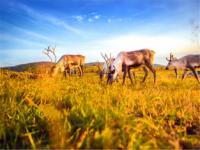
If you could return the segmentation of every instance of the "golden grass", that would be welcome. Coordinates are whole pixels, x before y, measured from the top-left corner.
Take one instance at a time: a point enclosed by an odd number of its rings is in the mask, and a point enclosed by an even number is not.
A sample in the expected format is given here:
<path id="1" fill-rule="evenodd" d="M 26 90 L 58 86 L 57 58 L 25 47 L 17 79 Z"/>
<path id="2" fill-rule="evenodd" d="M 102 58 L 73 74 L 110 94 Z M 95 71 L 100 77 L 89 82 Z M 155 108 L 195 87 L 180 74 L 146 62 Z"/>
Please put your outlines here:
<path id="1" fill-rule="evenodd" d="M 172 71 L 167 71 L 160 69 L 156 72 L 158 73 L 157 82 L 154 86 L 152 74 L 150 74 L 145 84 L 140 83 L 144 72 L 136 70 L 136 84 L 132 85 L 127 77 L 126 81 L 126 85 L 122 87 L 121 82 L 115 83 L 111 86 L 107 86 L 105 82 L 100 83 L 97 74 L 93 73 L 87 73 L 81 78 L 74 76 L 66 78 L 59 76 L 55 78 L 45 77 L 37 79 L 28 78 L 25 74 L 10 79 L 11 71 L 6 74 L 1 74 L 0 93 L 0 103 L 1 107 L 0 112 L 2 114 L 0 118 L 0 144 L 1 148 L 120 148 L 141 149 L 176 148 L 174 149 L 187 148 L 200 148 L 200 86 L 193 77 L 186 78 L 183 82 L 179 79 L 175 79 L 175 76 Z"/>

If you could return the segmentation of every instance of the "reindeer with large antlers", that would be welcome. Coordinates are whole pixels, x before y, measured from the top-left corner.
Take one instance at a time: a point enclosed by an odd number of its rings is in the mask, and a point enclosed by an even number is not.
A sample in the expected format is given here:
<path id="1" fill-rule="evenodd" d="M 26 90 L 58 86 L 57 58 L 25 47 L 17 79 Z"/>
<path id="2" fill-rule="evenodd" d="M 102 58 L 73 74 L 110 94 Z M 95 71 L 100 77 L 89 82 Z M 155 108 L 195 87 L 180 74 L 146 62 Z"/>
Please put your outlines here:
<path id="1" fill-rule="evenodd" d="M 102 81 L 106 74 L 109 75 L 109 70 L 111 65 L 115 60 L 115 58 L 111 56 L 111 53 L 109 58 L 107 54 L 102 55 L 104 54 L 101 53 L 101 55 L 105 62 L 104 61 L 103 67 L 104 68 L 100 69 L 100 65 L 98 66 L 99 70 L 100 81 Z M 124 72 L 124 70 L 120 70 L 117 75 L 116 80 L 117 81 L 118 81 L 118 77 Z M 131 74 L 134 78 L 135 80 L 135 74 L 132 70 L 132 74 Z M 108 84 L 108 79 L 107 82 Z"/>

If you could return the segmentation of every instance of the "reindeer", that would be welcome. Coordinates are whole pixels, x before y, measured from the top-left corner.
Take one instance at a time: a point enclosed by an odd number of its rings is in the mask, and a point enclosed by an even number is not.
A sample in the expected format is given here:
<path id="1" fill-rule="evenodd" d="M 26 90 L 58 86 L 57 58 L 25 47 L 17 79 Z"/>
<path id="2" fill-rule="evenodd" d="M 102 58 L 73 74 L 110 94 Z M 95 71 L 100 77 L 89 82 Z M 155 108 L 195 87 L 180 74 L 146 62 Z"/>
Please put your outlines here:
<path id="1" fill-rule="evenodd" d="M 110 53 L 110 57 L 109 59 L 106 53 L 104 56 L 101 52 L 101 55 L 105 61 L 103 65 L 103 67 L 104 68 L 100 69 L 100 65 L 98 65 L 99 71 L 100 80 L 101 82 L 107 73 L 108 76 L 109 72 L 109 69 L 112 63 L 113 63 L 115 59 L 113 56 L 112 58 Z M 117 74 L 116 80 L 117 82 L 119 77 L 123 72 L 122 71 L 124 70 L 122 70 Z M 134 77 L 135 80 L 135 74 L 133 71 L 132 74 Z"/>
<path id="2" fill-rule="evenodd" d="M 58 61 L 54 67 L 53 66 L 52 72 L 52 76 L 54 76 L 59 72 L 57 71 L 61 70 L 61 72 L 65 72 L 65 76 L 67 74 L 67 70 L 68 70 L 70 74 L 72 68 L 78 68 L 80 72 L 80 76 L 84 75 L 83 74 L 83 65 L 85 62 L 85 56 L 81 55 L 63 55 Z"/>
<path id="3" fill-rule="evenodd" d="M 183 69 L 184 71 L 182 76 L 182 80 L 186 77 L 188 69 L 189 71 L 190 69 L 193 73 L 198 82 L 200 83 L 200 81 L 197 74 L 195 69 L 198 68 L 200 68 L 200 55 L 187 55 L 179 59 L 175 58 L 171 53 L 170 55 L 170 59 L 166 58 L 168 62 L 168 66 L 167 64 L 166 69 L 167 71 L 170 67 L 174 67 L 175 69 L 176 76 L 178 76 L 177 74 L 177 70 L 179 69 Z"/>
<path id="4" fill-rule="evenodd" d="M 132 75 L 130 71 L 133 67 L 134 68 L 142 66 L 145 73 L 145 75 L 142 82 L 146 82 L 145 81 L 148 75 L 148 69 L 147 69 L 148 67 L 153 74 L 154 76 L 154 84 L 156 81 L 156 72 L 154 68 L 153 69 L 153 64 L 154 56 L 155 52 L 151 50 L 147 49 L 142 49 L 140 50 L 133 51 L 127 52 L 120 52 L 117 56 L 113 63 L 112 63 L 110 67 L 110 71 L 108 75 L 108 78 L 107 83 L 111 84 L 114 80 L 116 80 L 117 75 L 121 70 L 124 72 L 123 77 L 123 82 L 122 84 L 124 85 L 127 72 L 128 72 L 128 75 L 131 82 L 133 85 L 132 76 Z"/>

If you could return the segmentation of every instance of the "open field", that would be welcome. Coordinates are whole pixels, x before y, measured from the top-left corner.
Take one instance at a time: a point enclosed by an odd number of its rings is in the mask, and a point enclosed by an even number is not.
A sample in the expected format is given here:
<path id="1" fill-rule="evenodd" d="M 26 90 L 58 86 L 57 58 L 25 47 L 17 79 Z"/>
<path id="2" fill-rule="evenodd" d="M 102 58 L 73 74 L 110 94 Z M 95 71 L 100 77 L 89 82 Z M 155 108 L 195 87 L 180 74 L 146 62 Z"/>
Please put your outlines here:
<path id="1" fill-rule="evenodd" d="M 151 72 L 145 84 L 140 83 L 143 76 L 143 72 L 139 70 L 136 71 L 136 84 L 132 86 L 128 78 L 125 86 L 121 86 L 121 82 L 115 83 L 111 86 L 107 86 L 105 81 L 99 85 L 99 79 L 96 73 L 92 73 L 86 72 L 82 78 L 74 76 L 65 78 L 59 75 L 55 78 L 44 76 L 36 79 L 25 73 L 15 73 L 8 71 L 1 71 L 0 80 L 0 103 L 1 107 L 0 112 L 0 148 L 122 148 L 141 149 L 174 148 L 178 149 L 183 148 L 200 148 L 200 86 L 197 82 L 194 77 L 187 77 L 182 83 L 180 79 L 177 80 L 173 72 L 157 69 L 157 83 L 153 85 L 153 78 Z"/>

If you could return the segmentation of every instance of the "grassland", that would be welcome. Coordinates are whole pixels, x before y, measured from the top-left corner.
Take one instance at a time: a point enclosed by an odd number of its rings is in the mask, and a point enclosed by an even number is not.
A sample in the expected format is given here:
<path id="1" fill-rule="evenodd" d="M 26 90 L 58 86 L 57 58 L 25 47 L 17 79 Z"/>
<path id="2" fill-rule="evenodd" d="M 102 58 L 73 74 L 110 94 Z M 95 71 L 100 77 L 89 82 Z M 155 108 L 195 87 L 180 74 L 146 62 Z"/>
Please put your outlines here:
<path id="1" fill-rule="evenodd" d="M 136 84 L 132 86 L 127 78 L 125 86 L 121 86 L 121 81 L 108 87 L 105 82 L 99 84 L 99 79 L 96 73 L 86 72 L 82 78 L 74 76 L 65 78 L 60 76 L 53 78 L 46 76 L 35 78 L 25 73 L 18 73 L 7 71 L 2 71 L 0 77 L 0 144 L 0 148 L 119 148 L 142 149 L 161 149 L 200 148 L 200 86 L 194 78 L 189 77 L 183 81 L 175 79 L 175 74 L 171 71 L 166 71 L 161 69 L 157 69 L 157 82 L 154 86 L 152 76 L 149 76 L 146 83 L 140 84 L 143 74 L 140 70 L 136 70 Z"/>

